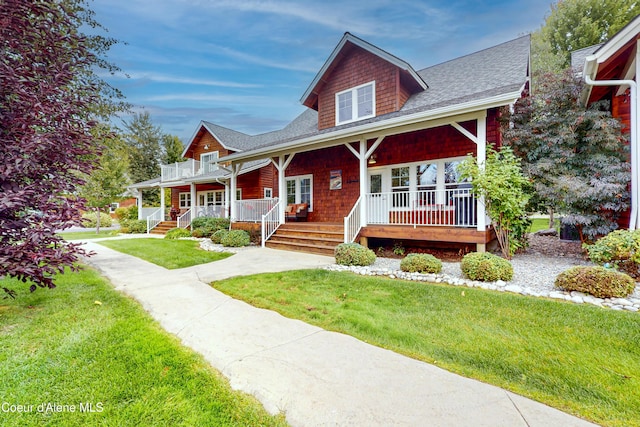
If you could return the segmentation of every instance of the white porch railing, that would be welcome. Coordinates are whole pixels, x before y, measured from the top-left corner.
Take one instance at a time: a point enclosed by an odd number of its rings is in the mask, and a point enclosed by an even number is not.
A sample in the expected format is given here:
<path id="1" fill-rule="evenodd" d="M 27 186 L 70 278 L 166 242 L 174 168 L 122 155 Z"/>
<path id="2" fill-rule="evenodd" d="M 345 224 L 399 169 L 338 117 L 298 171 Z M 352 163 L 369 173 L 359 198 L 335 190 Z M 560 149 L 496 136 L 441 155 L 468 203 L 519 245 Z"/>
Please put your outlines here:
<path id="1" fill-rule="evenodd" d="M 163 210 L 161 209 L 157 209 L 157 210 L 147 217 L 147 234 L 154 228 L 162 221 L 164 217 Z"/>
<path id="2" fill-rule="evenodd" d="M 275 232 L 281 223 L 280 214 L 280 208 L 279 210 L 280 201 L 277 201 L 273 207 L 266 213 L 262 215 L 261 224 L 261 244 L 264 248 L 266 242 Z"/>
<path id="3" fill-rule="evenodd" d="M 199 206 L 195 209 L 195 213 L 192 218 L 201 217 L 209 217 L 222 218 L 226 216 L 225 214 L 226 210 L 225 206 L 221 205 L 217 205 L 213 206 Z"/>
<path id="4" fill-rule="evenodd" d="M 269 198 L 267 199 L 252 199 L 236 201 L 236 218 L 233 220 L 245 222 L 262 222 L 262 216 L 268 213 L 279 200 L 276 198 Z"/>
<path id="5" fill-rule="evenodd" d="M 169 181 L 192 177 L 200 173 L 200 162 L 194 159 L 190 159 L 184 162 L 176 163 L 169 165 L 161 165 L 161 181 Z"/>
<path id="6" fill-rule="evenodd" d="M 361 227 L 361 216 L 360 207 L 362 198 L 358 198 L 351 211 L 348 216 L 344 218 L 344 243 L 350 243 L 354 241 L 360 231 Z"/>
<path id="7" fill-rule="evenodd" d="M 468 188 L 460 189 L 412 191 L 402 191 L 386 193 L 366 194 L 367 224 L 396 225 L 424 225 L 428 226 L 437 225 L 442 225 L 462 227 L 475 227 L 477 223 L 477 211 L 476 200 Z"/>
<path id="8" fill-rule="evenodd" d="M 194 209 L 190 209 L 185 212 L 185 213 L 178 217 L 177 218 L 177 227 L 180 228 L 185 228 L 185 229 L 191 224 L 192 218 L 192 210 Z"/>

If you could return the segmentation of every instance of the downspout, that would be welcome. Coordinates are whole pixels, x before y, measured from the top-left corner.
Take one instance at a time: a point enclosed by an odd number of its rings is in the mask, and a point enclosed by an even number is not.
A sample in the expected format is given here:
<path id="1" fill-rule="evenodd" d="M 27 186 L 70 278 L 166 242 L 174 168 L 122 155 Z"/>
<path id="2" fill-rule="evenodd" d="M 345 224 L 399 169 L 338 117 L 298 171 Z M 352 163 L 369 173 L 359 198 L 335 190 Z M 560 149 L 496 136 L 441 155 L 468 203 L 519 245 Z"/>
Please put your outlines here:
<path id="1" fill-rule="evenodd" d="M 639 193 L 638 166 L 640 162 L 638 158 L 637 134 L 638 128 L 637 93 L 637 83 L 633 80 L 594 80 L 586 73 L 584 79 L 586 84 L 593 86 L 621 86 L 626 85 L 630 87 L 630 113 L 631 119 L 630 134 L 631 156 L 631 208 L 629 226 L 629 230 L 635 230 L 638 226 L 638 211 Z"/>

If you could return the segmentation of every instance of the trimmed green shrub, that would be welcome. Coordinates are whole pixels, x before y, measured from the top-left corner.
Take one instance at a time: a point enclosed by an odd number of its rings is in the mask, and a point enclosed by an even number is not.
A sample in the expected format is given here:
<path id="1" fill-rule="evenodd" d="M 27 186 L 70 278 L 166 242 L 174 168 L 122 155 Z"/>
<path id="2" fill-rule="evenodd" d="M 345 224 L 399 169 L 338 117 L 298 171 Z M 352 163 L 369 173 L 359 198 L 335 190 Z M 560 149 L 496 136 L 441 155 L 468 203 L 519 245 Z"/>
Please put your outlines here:
<path id="1" fill-rule="evenodd" d="M 577 266 L 569 269 L 558 275 L 555 282 L 556 287 L 566 291 L 576 291 L 586 293 L 599 298 L 622 298 L 627 296 L 633 292 L 636 284 L 630 276 L 624 273 L 598 266 Z"/>
<path id="2" fill-rule="evenodd" d="M 491 253 L 484 253 L 472 252 L 463 257 L 460 265 L 461 269 L 465 276 L 472 280 L 485 281 L 495 281 L 500 280 L 507 281 L 512 279 L 513 275 L 513 267 L 509 261 Z"/>
<path id="3" fill-rule="evenodd" d="M 400 264 L 400 270 L 407 272 L 430 273 L 439 273 L 442 269 L 442 262 L 431 254 L 424 254 L 412 253 L 403 258 Z"/>
<path id="4" fill-rule="evenodd" d="M 243 230 L 232 230 L 222 237 L 220 242 L 223 246 L 228 247 L 242 247 L 250 245 L 250 237 L 249 233 Z"/>
<path id="5" fill-rule="evenodd" d="M 582 246 L 587 251 L 591 261 L 598 264 L 603 265 L 608 263 L 625 272 L 635 279 L 640 278 L 640 230 L 631 231 L 629 230 L 616 230 L 599 239 L 594 244 L 588 245 L 586 244 Z"/>
<path id="6" fill-rule="evenodd" d="M 225 229 L 223 229 L 215 232 L 211 235 L 211 239 L 213 243 L 220 244 L 223 237 L 227 235 L 229 231 Z"/>
<path id="7" fill-rule="evenodd" d="M 335 255 L 336 263 L 342 265 L 368 266 L 374 263 L 376 259 L 375 253 L 371 250 L 357 243 L 344 243 L 339 245 L 335 249 Z"/>
<path id="8" fill-rule="evenodd" d="M 191 232 L 185 229 L 181 228 L 174 228 L 166 232 L 164 239 L 176 239 L 188 237 L 191 237 Z"/>
<path id="9" fill-rule="evenodd" d="M 129 234 L 139 234 L 147 232 L 147 220 L 139 220 L 125 220 L 121 221 L 120 233 Z"/>
<path id="10" fill-rule="evenodd" d="M 216 231 L 221 230 L 228 230 L 230 223 L 229 219 L 224 218 L 204 217 L 198 217 L 192 221 L 191 225 L 192 235 L 195 231 L 195 236 L 200 237 L 211 237 Z"/>
<path id="11" fill-rule="evenodd" d="M 97 225 L 97 216 L 95 211 L 87 212 L 82 215 L 83 221 L 83 225 L 87 228 L 95 228 Z M 112 218 L 107 214 L 103 212 L 100 212 L 100 227 L 110 227 L 112 224 Z"/>
<path id="12" fill-rule="evenodd" d="M 125 220 L 138 220 L 138 209 L 136 205 L 133 205 L 129 207 L 120 207 L 116 209 L 114 213 L 116 218 L 119 222 Z"/>

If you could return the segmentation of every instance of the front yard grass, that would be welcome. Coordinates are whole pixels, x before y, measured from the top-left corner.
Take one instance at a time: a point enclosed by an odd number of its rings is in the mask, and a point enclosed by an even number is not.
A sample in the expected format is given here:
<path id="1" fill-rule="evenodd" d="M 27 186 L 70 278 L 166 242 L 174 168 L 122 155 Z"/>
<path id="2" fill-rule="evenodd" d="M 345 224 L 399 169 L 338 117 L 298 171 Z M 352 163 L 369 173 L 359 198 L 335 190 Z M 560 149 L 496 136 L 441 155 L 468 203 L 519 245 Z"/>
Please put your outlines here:
<path id="1" fill-rule="evenodd" d="M 119 234 L 118 230 L 101 230 L 97 234 L 95 229 L 91 230 L 74 232 L 63 232 L 65 231 L 59 233 L 64 239 L 69 241 L 76 240 L 89 240 L 98 238 L 115 237 Z"/>
<path id="2" fill-rule="evenodd" d="M 283 416 L 271 417 L 252 396 L 232 391 L 227 381 L 200 356 L 181 346 L 178 340 L 161 329 L 137 303 L 117 292 L 93 270 L 87 269 L 79 273 L 66 273 L 58 278 L 58 286 L 55 290 L 39 289 L 35 293 L 21 292 L 17 300 L 0 300 L 0 406 L 0 426 L 82 426 L 93 425 L 116 426 L 286 426 Z M 28 285 L 5 278 L 0 285 L 19 290 L 28 289 Z M 18 407 L 13 405 L 31 406 L 31 412 L 16 412 Z"/>
<path id="3" fill-rule="evenodd" d="M 131 255 L 135 256 L 168 269 L 178 269 L 220 260 L 233 255 L 229 253 L 213 252 L 200 249 L 198 241 L 190 240 L 171 240 L 151 238 L 137 238 L 135 239 L 109 240 L 98 242 L 101 244 L 112 249 Z"/>
<path id="4" fill-rule="evenodd" d="M 454 372 L 505 388 L 562 410 L 607 426 L 640 426 L 640 314 L 623 312 L 476 289 L 358 276 L 351 273 L 320 270 L 305 270 L 234 278 L 212 283 L 214 287 L 235 298 L 329 330 L 345 333 L 365 341 L 441 367 Z"/>

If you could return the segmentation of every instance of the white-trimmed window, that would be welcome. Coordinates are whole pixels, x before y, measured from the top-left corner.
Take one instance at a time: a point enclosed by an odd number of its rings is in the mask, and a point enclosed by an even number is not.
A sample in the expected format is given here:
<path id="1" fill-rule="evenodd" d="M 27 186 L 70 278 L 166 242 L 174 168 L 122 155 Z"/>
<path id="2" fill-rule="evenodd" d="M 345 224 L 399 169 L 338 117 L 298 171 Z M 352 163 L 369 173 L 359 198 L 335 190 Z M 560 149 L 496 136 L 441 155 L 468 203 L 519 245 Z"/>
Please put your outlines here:
<path id="1" fill-rule="evenodd" d="M 264 188 L 264 198 L 267 199 L 273 198 L 273 192 L 272 188 Z"/>
<path id="2" fill-rule="evenodd" d="M 181 209 L 184 208 L 190 208 L 191 206 L 191 194 L 188 192 L 181 192 L 183 193 L 179 193 L 179 206 Z"/>
<path id="3" fill-rule="evenodd" d="M 374 81 L 337 93 L 336 96 L 336 125 L 347 123 L 368 118 L 375 116 L 375 81 Z"/>
<path id="4" fill-rule="evenodd" d="M 242 200 L 242 190 L 241 188 L 237 188 L 236 191 L 236 200 Z"/>
<path id="5" fill-rule="evenodd" d="M 313 201 L 313 175 L 302 175 L 304 176 L 286 177 L 286 192 L 287 190 L 286 199 L 288 204 L 295 203 L 307 203 L 309 206 L 309 211 L 312 211 Z"/>
<path id="6" fill-rule="evenodd" d="M 202 173 L 210 173 L 218 170 L 218 165 L 217 161 L 219 157 L 219 152 L 217 151 L 206 153 L 202 153 L 200 156 L 200 160 L 201 164 L 200 166 Z"/>

